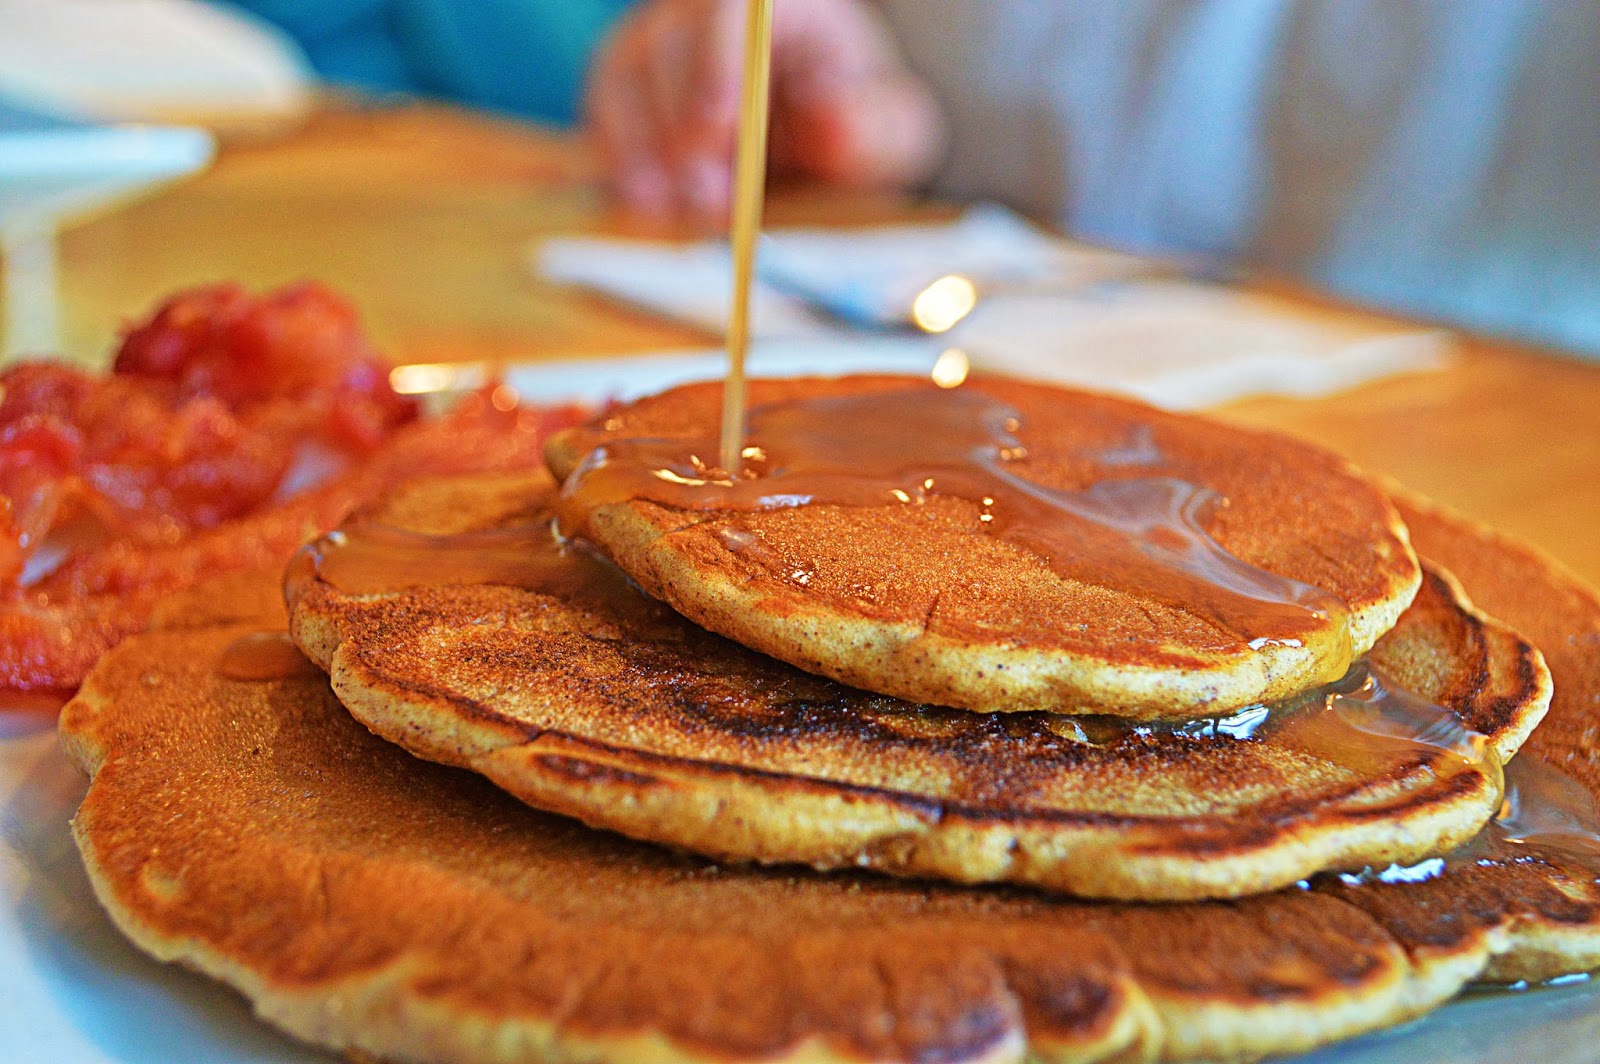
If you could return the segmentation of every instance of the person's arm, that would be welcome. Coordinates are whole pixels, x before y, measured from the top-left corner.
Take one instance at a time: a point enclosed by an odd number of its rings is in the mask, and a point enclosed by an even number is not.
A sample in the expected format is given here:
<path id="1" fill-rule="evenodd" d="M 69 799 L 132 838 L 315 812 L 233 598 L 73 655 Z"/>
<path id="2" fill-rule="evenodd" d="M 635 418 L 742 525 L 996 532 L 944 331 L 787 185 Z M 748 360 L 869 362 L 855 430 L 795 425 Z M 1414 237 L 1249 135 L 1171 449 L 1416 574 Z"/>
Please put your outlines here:
<path id="1" fill-rule="evenodd" d="M 339 0 L 228 0 L 283 28 L 301 44 L 322 76 L 332 81 L 377 89 L 417 92 L 565 125 L 576 120 L 586 69 L 596 48 L 631 0 Z"/>
<path id="2" fill-rule="evenodd" d="M 629 5 L 629 0 L 391 0 L 391 21 L 408 62 L 424 91 L 567 126 L 578 119 L 585 75 L 596 49 Z"/>
<path id="3" fill-rule="evenodd" d="M 647 0 L 625 17 L 602 46 L 591 69 L 586 94 L 586 118 L 621 198 L 637 209 L 655 212 L 684 209 L 716 214 L 727 207 L 736 132 L 747 0 Z M 865 0 L 782 0 L 774 6 L 772 159 L 775 172 L 795 173 L 852 186 L 905 187 L 928 177 L 943 145 L 943 120 L 928 88 L 906 70 L 880 16 Z"/>

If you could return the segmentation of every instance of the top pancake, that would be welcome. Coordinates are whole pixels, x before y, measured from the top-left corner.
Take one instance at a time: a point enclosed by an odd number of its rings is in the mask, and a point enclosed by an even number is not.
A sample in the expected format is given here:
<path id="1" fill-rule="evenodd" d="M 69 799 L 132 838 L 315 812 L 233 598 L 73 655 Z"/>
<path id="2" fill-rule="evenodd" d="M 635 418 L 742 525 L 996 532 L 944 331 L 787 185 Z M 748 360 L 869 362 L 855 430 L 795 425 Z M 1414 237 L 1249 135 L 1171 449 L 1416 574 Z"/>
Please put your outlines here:
<path id="1" fill-rule="evenodd" d="M 1268 614 L 1251 601 L 1222 623 L 1198 605 L 1177 574 L 1134 574 L 1119 562 L 1101 564 L 1106 542 L 1092 539 L 1065 567 L 996 533 L 980 500 L 938 494 L 944 477 L 917 503 L 813 504 L 770 510 L 691 509 L 676 492 L 669 501 L 615 501 L 588 489 L 564 503 L 567 527 L 593 542 L 644 588 L 698 624 L 797 667 L 879 693 L 970 710 L 1108 714 L 1145 718 L 1221 713 L 1335 680 L 1393 624 L 1416 592 L 1421 577 L 1402 522 L 1384 494 L 1340 458 L 1303 443 L 1099 395 L 1004 379 L 973 379 L 956 398 L 916 377 L 752 381 L 750 444 L 767 449 L 772 468 L 798 463 L 763 435 L 763 426 L 794 404 L 862 401 L 857 419 L 834 437 L 861 437 L 884 452 L 947 448 L 953 422 L 919 424 L 919 408 L 946 410 L 951 402 L 991 402 L 1015 410 L 1024 457 L 998 464 L 1027 483 L 1105 508 L 1092 486 L 1151 491 L 1134 501 L 1133 519 L 1160 526 L 1141 543 L 1111 534 L 1111 545 L 1136 556 L 1183 536 L 1190 554 L 1206 551 L 1266 582 L 1305 584 L 1344 604 L 1345 611 L 1276 606 Z M 573 491 L 575 469 L 602 447 L 614 472 L 631 439 L 680 439 L 682 457 L 715 455 L 720 384 L 685 386 L 613 411 L 602 422 L 553 437 L 545 452 L 552 470 Z M 1215 491 L 1221 503 L 1173 517 L 1165 485 Z"/>
<path id="2" fill-rule="evenodd" d="M 368 733 L 338 705 L 320 674 L 244 683 L 220 676 L 215 663 L 237 636 L 284 623 L 279 609 L 251 620 L 243 600 L 276 596 L 275 573 L 255 588 L 208 589 L 164 610 L 155 630 L 131 638 L 105 658 L 61 717 L 66 749 L 94 778 L 73 827 L 98 897 L 142 949 L 222 978 L 248 996 L 260 1016 L 311 1042 L 392 1060 L 793 1061 L 937 1060 L 946 1062 L 1236 1060 L 1297 1051 L 1426 1012 L 1473 979 L 1538 981 L 1600 965 L 1600 861 L 1570 849 L 1525 845 L 1513 860 L 1447 862 L 1431 879 L 1317 879 L 1309 887 L 1243 901 L 1136 906 L 1078 902 L 1027 891 L 953 888 L 867 876 L 723 867 L 533 812 L 472 775 L 419 761 Z M 1600 691 L 1600 598 L 1529 552 L 1434 511 L 1408 512 L 1422 548 L 1466 576 L 1473 595 L 1547 645 L 1558 693 L 1531 746 L 1599 794 L 1589 732 Z"/>
<path id="3" fill-rule="evenodd" d="M 532 560 L 552 552 L 547 521 L 548 480 L 539 475 L 420 481 L 301 556 L 290 576 L 293 632 L 310 657 L 331 671 L 334 690 L 359 721 L 419 756 L 475 769 L 533 805 L 638 837 L 723 858 L 876 869 L 969 882 L 1010 881 L 1089 896 L 1160 900 L 1247 895 L 1291 883 L 1322 869 L 1406 862 L 1439 852 L 1473 835 L 1500 803 L 1498 763 L 1514 753 L 1549 703 L 1549 678 L 1537 651 L 1506 628 L 1475 613 L 1448 575 L 1432 573 L 1411 608 L 1370 653 L 1371 664 L 1398 685 L 1450 709 L 1396 718 L 1379 703 L 1378 716 L 1398 724 L 1465 721 L 1494 752 L 1490 762 L 1462 757 L 1462 743 L 1378 739 L 1353 703 L 1328 710 L 1321 699 L 1251 724 L 1210 722 L 1178 732 L 1099 718 L 981 714 L 908 704 L 813 677 L 706 632 L 623 584 L 610 567 L 568 559 L 556 568 Z"/>

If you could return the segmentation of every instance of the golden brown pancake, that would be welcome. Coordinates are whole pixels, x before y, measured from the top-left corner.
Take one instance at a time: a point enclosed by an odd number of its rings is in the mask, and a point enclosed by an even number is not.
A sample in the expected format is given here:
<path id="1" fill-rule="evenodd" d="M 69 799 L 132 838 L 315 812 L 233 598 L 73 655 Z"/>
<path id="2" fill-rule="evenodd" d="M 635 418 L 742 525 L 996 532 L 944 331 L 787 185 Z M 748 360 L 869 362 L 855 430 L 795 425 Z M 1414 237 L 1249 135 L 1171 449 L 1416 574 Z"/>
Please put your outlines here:
<path id="1" fill-rule="evenodd" d="M 1517 859 L 1452 864 L 1427 882 L 1327 882 L 1249 900 L 1152 906 L 1067 901 L 1021 890 L 943 887 L 870 876 L 724 868 L 532 811 L 471 774 L 415 760 L 353 722 L 316 676 L 250 683 L 224 680 L 214 666 L 237 637 L 283 619 L 220 623 L 209 593 L 166 610 L 166 627 L 128 640 L 101 663 L 61 719 L 67 750 L 95 778 L 73 827 L 99 896 L 125 931 L 151 954 L 199 968 L 240 988 L 264 1018 L 310 1042 L 397 1059 L 622 1061 L 934 1059 L 953 1062 L 1231 1059 L 1294 1051 L 1416 1016 L 1475 978 L 1538 980 L 1600 964 L 1600 861 L 1530 845 Z M 1547 645 L 1558 692 L 1532 747 L 1594 790 L 1593 707 L 1600 698 L 1600 599 L 1536 555 L 1434 511 L 1407 508 L 1423 551 L 1466 575 L 1474 595 Z"/>
<path id="2" fill-rule="evenodd" d="M 554 436 L 545 450 L 552 470 L 575 494 L 563 511 L 571 530 L 591 540 L 646 590 L 708 629 L 810 672 L 907 700 L 978 710 L 1190 717 L 1198 706 L 1219 714 L 1335 680 L 1395 622 L 1420 584 L 1404 526 L 1383 493 L 1337 456 L 1289 438 L 1159 411 L 1127 400 L 1000 378 L 979 379 L 952 393 L 911 377 L 752 382 L 750 439 L 766 473 L 731 490 L 748 498 L 733 509 L 695 508 L 717 496 L 648 475 L 670 451 L 674 482 L 705 476 L 689 455 L 712 459 L 720 384 L 688 385 L 624 407 L 593 426 Z M 846 505 L 838 476 L 812 492 L 821 453 L 852 470 L 895 467 L 895 475 Z M 1183 567 L 1199 566 L 1269 587 L 1225 592 Z M 811 505 L 750 511 L 749 495 L 811 496 Z M 837 424 L 804 438 L 789 413 L 803 402 L 814 424 L 827 411 Z M 1153 526 L 1137 538 L 1111 527 L 1120 521 Z M 1043 554 L 1038 533 L 1051 527 L 1061 540 Z M 966 436 L 976 431 L 984 458 L 975 466 Z M 1042 505 L 1049 520 L 1027 520 Z"/>
<path id="3" fill-rule="evenodd" d="M 572 561 L 576 583 L 514 570 L 460 572 L 495 529 L 520 528 L 530 539 L 501 542 L 513 556 L 547 540 L 549 483 L 536 474 L 422 481 L 305 554 L 292 577 L 292 628 L 303 650 L 331 673 L 333 690 L 360 722 L 421 757 L 478 771 L 531 805 L 621 833 L 728 860 L 863 868 L 963 882 L 1015 882 L 1089 897 L 1158 900 L 1245 896 L 1284 886 L 1326 869 L 1407 863 L 1444 851 L 1475 835 L 1500 803 L 1499 770 L 1548 708 L 1550 678 L 1535 648 L 1474 609 L 1449 574 L 1431 570 L 1411 608 L 1370 653 L 1371 664 L 1394 684 L 1447 708 L 1428 719 L 1453 727 L 1457 714 L 1493 751 L 1484 761 L 1440 741 L 1385 741 L 1348 722 L 1362 707 L 1316 699 L 1257 720 L 1203 721 L 1181 731 L 1044 713 L 993 715 L 910 704 L 817 678 L 716 636 L 617 582 L 610 593 L 591 593 L 607 572 Z M 453 538 L 393 541 L 396 527 Z M 376 577 L 350 568 L 376 561 L 392 567 Z M 461 576 L 503 581 L 462 587 Z"/>

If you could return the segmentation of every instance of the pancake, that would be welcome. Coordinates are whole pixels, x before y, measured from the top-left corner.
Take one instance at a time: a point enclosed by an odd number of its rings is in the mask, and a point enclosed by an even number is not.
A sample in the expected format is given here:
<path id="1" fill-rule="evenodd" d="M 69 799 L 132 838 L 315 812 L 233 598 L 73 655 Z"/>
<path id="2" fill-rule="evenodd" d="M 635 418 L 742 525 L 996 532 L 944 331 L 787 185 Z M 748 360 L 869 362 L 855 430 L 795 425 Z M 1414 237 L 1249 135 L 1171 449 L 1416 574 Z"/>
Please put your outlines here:
<path id="1" fill-rule="evenodd" d="M 725 860 L 862 868 L 963 882 L 1015 882 L 1088 897 L 1159 900 L 1246 896 L 1290 884 L 1322 870 L 1416 861 L 1472 837 L 1500 804 L 1500 764 L 1511 757 L 1549 705 L 1550 678 L 1536 649 L 1475 609 L 1448 573 L 1431 569 L 1414 604 L 1370 654 L 1370 668 L 1393 686 L 1450 708 L 1414 717 L 1406 706 L 1328 697 L 1174 729 L 1103 718 L 980 714 L 907 703 L 819 679 L 706 632 L 630 588 L 602 563 L 556 555 L 548 533 L 549 481 L 537 474 L 424 481 L 304 552 L 291 570 L 292 630 L 307 655 L 331 672 L 333 690 L 360 722 L 416 755 L 479 772 L 535 807 Z M 1408 729 L 1404 739 L 1372 734 L 1383 724 Z"/>
<path id="2" fill-rule="evenodd" d="M 812 1060 L 1071 1061 L 1225 1060 L 1296 1051 L 1424 1013 L 1474 978 L 1540 980 L 1600 964 L 1600 862 L 1565 849 L 1525 845 L 1516 858 L 1451 863 L 1425 882 L 1320 879 L 1310 887 L 1242 901 L 1149 906 L 1067 901 L 1025 891 L 944 887 L 870 876 L 724 868 L 532 811 L 471 774 L 415 760 L 353 722 L 316 675 L 235 683 L 215 668 L 235 639 L 280 620 L 218 621 L 213 590 L 168 608 L 165 624 L 193 623 L 134 636 L 105 658 L 61 717 L 66 749 L 94 778 L 73 829 L 99 897 L 126 933 L 153 955 L 198 968 L 239 988 L 269 1022 L 318 1045 L 404 1060 Z M 1467 575 L 1472 593 L 1547 645 L 1558 691 L 1549 717 L 1530 745 L 1598 794 L 1591 728 L 1600 691 L 1600 599 L 1535 555 L 1431 511 L 1407 509 L 1423 551 Z"/>
<path id="3" fill-rule="evenodd" d="M 705 428 L 718 424 L 719 384 L 689 385 L 622 407 L 594 425 L 554 436 L 545 450 L 552 471 L 565 482 L 564 525 L 597 545 L 647 591 L 710 630 L 808 671 L 890 696 L 965 709 L 1190 717 L 1199 706 L 1219 715 L 1335 680 L 1395 622 L 1418 588 L 1421 577 L 1402 522 L 1383 493 L 1339 457 L 1295 440 L 1160 411 L 1123 399 L 998 378 L 979 379 L 950 392 L 913 377 L 752 382 L 748 473 L 732 483 L 697 458 L 718 453 Z"/>

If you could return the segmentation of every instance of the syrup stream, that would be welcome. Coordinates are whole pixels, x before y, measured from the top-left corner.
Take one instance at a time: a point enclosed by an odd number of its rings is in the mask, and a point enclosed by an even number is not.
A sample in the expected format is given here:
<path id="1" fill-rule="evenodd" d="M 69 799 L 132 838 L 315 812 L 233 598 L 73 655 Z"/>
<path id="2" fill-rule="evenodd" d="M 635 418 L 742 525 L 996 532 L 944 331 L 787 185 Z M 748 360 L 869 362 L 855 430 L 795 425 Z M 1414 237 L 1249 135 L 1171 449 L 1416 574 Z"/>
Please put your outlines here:
<path id="1" fill-rule="evenodd" d="M 723 469 L 738 470 L 743 447 L 745 394 L 745 369 L 750 337 L 751 293 L 757 247 L 761 226 L 766 171 L 770 99 L 771 47 L 773 0 L 749 0 L 744 57 L 743 80 L 730 239 L 733 264 L 733 288 L 728 331 L 728 371 L 724 386 L 720 456 Z"/>

